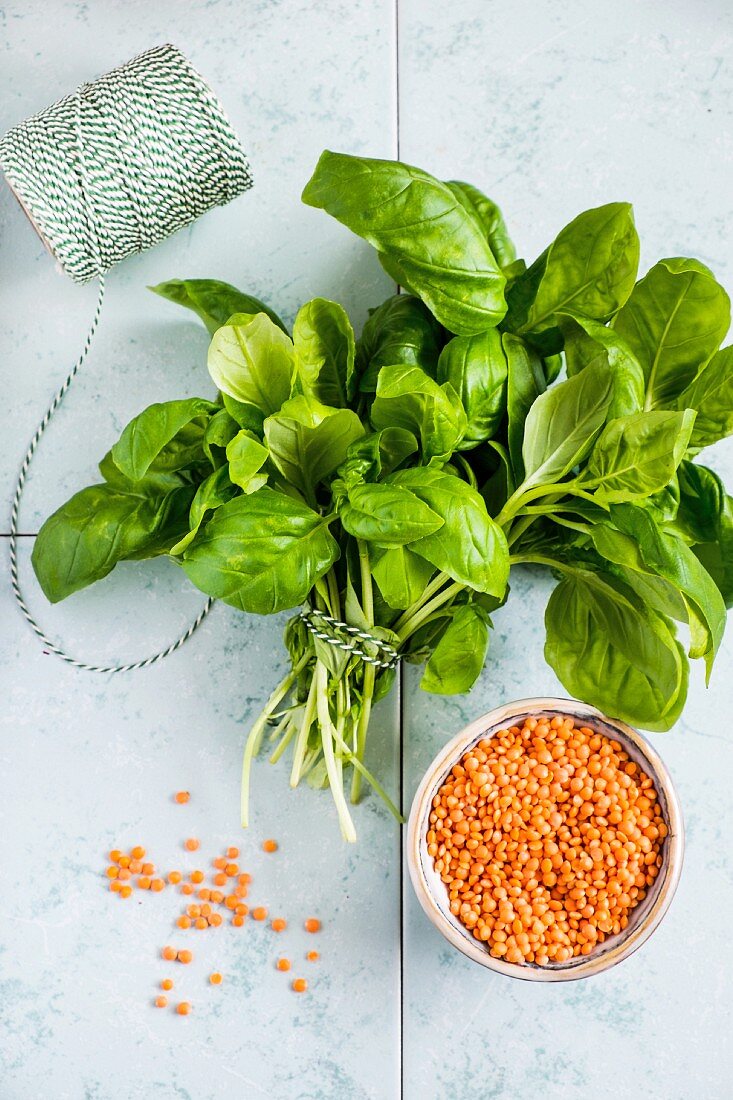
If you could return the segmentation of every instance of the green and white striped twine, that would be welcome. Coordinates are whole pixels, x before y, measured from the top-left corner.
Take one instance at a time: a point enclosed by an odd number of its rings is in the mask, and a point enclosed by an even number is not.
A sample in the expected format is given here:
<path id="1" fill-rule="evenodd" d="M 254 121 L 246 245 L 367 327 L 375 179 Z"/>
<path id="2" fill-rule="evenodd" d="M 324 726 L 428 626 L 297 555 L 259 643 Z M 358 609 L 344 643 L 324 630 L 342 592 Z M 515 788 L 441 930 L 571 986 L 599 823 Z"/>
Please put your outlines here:
<path id="1" fill-rule="evenodd" d="M 252 180 L 246 156 L 215 95 L 183 55 L 170 44 L 150 50 L 14 127 L 0 141 L 0 167 L 44 242 L 65 272 L 80 284 L 96 278 L 100 288 L 95 313 L 81 353 L 47 410 L 33 437 L 22 462 L 11 506 L 10 543 L 11 584 L 19 608 L 45 648 L 76 668 L 111 673 L 146 667 L 173 652 L 192 635 L 212 606 L 210 599 L 186 632 L 164 650 L 138 662 L 122 665 L 93 665 L 75 659 L 48 638 L 27 607 L 18 578 L 17 544 L 20 503 L 28 470 L 41 437 L 87 355 L 99 321 L 104 293 L 104 274 L 117 263 L 160 242 L 216 205 L 223 205 L 251 187 Z"/>

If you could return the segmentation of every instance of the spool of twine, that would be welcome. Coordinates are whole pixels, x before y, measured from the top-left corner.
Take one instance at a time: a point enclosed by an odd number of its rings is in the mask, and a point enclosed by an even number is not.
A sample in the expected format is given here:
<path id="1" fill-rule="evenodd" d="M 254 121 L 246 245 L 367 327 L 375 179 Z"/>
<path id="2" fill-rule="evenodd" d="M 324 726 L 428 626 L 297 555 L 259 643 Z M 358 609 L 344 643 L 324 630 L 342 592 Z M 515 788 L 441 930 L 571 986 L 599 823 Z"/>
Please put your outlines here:
<path id="1" fill-rule="evenodd" d="M 144 53 L 12 128 L 0 141 L 0 167 L 43 240 L 66 273 L 82 284 L 109 271 L 115 264 L 162 241 L 215 206 L 224 205 L 253 185 L 246 156 L 215 95 L 188 61 L 173 45 L 163 45 Z"/>
<path id="2" fill-rule="evenodd" d="M 23 458 L 12 503 L 9 546 L 12 588 L 20 610 L 46 649 L 75 667 L 98 672 L 120 672 L 148 666 L 180 647 L 198 627 L 213 603 L 210 599 L 190 628 L 166 649 L 140 661 L 123 665 L 96 665 L 77 660 L 48 638 L 26 605 L 18 579 L 17 544 L 19 512 L 26 476 L 40 439 L 86 357 L 98 324 L 104 295 L 104 276 L 115 264 L 162 241 L 216 205 L 224 205 L 253 185 L 247 158 L 217 98 L 200 75 L 173 45 L 164 45 L 145 52 L 12 128 L 0 140 L 0 168 L 50 253 L 69 276 L 81 284 L 96 278 L 100 286 L 96 308 L 81 354 L 54 397 Z"/>

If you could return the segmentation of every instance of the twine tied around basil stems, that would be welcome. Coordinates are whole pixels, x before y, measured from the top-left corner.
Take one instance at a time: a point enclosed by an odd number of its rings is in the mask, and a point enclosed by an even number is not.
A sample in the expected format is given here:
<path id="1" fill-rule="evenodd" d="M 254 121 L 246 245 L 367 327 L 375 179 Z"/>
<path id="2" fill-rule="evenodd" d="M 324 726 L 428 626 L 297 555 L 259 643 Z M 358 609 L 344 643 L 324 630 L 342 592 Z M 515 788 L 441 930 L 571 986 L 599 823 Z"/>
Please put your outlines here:
<path id="1" fill-rule="evenodd" d="M 100 317 L 105 287 L 104 274 L 122 260 L 155 245 L 217 205 L 224 205 L 253 186 L 248 160 L 216 96 L 181 52 L 169 44 L 151 49 L 10 129 L 0 140 L 0 168 L 42 240 L 65 273 L 80 284 L 96 279 L 99 287 L 95 312 L 80 355 L 52 400 L 24 455 L 12 500 L 9 546 L 12 588 L 20 610 L 45 648 L 76 668 L 97 672 L 124 672 L 148 666 L 177 650 L 196 630 L 214 603 L 210 598 L 188 630 L 165 649 L 135 663 L 120 665 L 94 665 L 75 659 L 49 639 L 28 608 L 19 583 L 17 553 L 19 509 L 28 469 L 44 432 L 88 354 Z"/>

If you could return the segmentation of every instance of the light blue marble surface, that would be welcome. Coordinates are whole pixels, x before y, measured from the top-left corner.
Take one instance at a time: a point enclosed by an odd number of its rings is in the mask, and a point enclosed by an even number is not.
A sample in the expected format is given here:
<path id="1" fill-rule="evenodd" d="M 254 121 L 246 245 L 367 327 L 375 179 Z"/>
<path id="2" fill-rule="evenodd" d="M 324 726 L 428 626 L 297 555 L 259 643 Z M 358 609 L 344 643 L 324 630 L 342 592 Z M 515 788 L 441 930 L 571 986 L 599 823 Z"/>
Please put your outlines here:
<path id="1" fill-rule="evenodd" d="M 723 1100 L 731 1093 L 731 960 L 725 916 L 733 909 L 729 839 L 733 743 L 725 726 L 733 701 L 729 638 L 708 692 L 696 674 L 683 723 L 654 740 L 673 771 L 685 810 L 689 838 L 685 874 L 668 919 L 643 950 L 607 976 L 564 987 L 512 982 L 481 970 L 451 951 L 424 918 L 400 874 L 399 832 L 372 799 L 358 812 L 359 847 L 341 845 L 327 795 L 288 791 L 285 770 L 258 765 L 253 836 L 240 840 L 237 800 L 244 722 L 262 703 L 283 664 L 280 620 L 253 620 L 219 606 L 187 647 L 164 664 L 127 678 L 82 676 L 44 655 L 13 609 L 3 565 L 1 663 L 5 701 L 0 762 L 0 1100 L 122 1100 L 155 1097 L 369 1100 L 591 1100 Z M 95 353 L 43 444 L 29 487 L 22 528 L 31 534 L 51 509 L 94 476 L 94 463 L 132 414 L 148 401 L 205 391 L 205 333 L 143 288 L 171 276 L 216 276 L 249 288 L 291 317 L 300 302 L 318 293 L 343 300 L 357 323 L 390 289 L 370 250 L 297 198 L 322 147 L 387 156 L 400 155 L 441 175 L 475 181 L 502 204 L 523 252 L 530 258 L 581 208 L 622 197 L 634 201 L 646 267 L 660 255 L 696 254 L 731 288 L 731 17 L 724 2 L 467 2 L 452 7 L 429 0 L 326 1 L 36 2 L 0 6 L 0 130 L 155 42 L 170 40 L 182 48 L 218 91 L 253 160 L 255 191 L 114 272 Z M 5 188 L 0 186 L 0 366 L 7 400 L 0 461 L 6 499 L 19 457 L 52 390 L 75 359 L 94 296 L 58 274 Z M 100 887 L 101 855 L 113 844 L 145 843 L 165 866 L 196 867 L 179 845 L 192 832 L 212 847 L 240 842 L 256 880 L 251 896 L 292 919 L 286 940 L 256 926 L 193 940 L 196 958 L 175 989 L 196 1005 L 188 1021 L 149 1007 L 165 968 L 156 953 L 173 935 L 171 893 L 119 902 Z M 420 694 L 412 669 L 405 677 L 402 705 L 404 806 L 439 745 L 473 716 L 500 701 L 558 689 L 542 658 L 542 614 L 550 583 L 529 571 L 516 580 L 510 606 L 497 615 L 490 665 L 468 699 L 442 700 Z M 102 585 L 50 610 L 29 581 L 30 600 L 53 632 L 83 657 L 136 658 L 168 641 L 196 614 L 201 600 L 170 566 L 122 567 Z M 296 925 L 313 910 L 325 919 L 309 996 L 295 999 L 272 963 L 281 950 L 300 960 L 310 943 Z M 394 743 L 400 712 L 396 696 L 380 713 L 372 750 L 397 791 L 400 771 Z M 733 483 L 733 447 L 719 446 L 705 458 Z M 168 801 L 179 786 L 195 792 L 188 808 Z M 277 835 L 282 851 L 265 858 L 257 843 Z M 227 976 L 219 991 L 204 984 L 214 966 Z"/>
<path id="2" fill-rule="evenodd" d="M 435 1 L 400 0 L 400 152 L 440 176 L 469 179 L 499 201 L 521 253 L 532 259 L 570 218 L 587 207 L 619 199 L 633 201 L 642 244 L 642 271 L 663 255 L 694 255 L 710 265 L 729 290 L 733 289 L 732 80 L 728 62 L 733 36 L 730 8 L 723 3 L 552 0 L 548 3 L 468 2 L 449 10 Z M 722 1100 L 733 1092 L 731 1025 L 733 958 L 722 934 L 721 917 L 733 904 L 731 851 L 733 746 L 727 723 L 733 700 L 733 633 L 729 633 L 707 692 L 696 667 L 684 716 L 673 732 L 652 737 L 677 782 L 687 824 L 687 856 L 681 885 L 665 922 L 643 949 L 607 975 L 564 986 L 516 982 L 485 972 L 451 950 L 427 922 L 407 884 L 404 941 L 404 1080 L 408 1100 L 469 1097 L 473 1100 L 537 1100 L 541 1097 L 580 1100 Z M 409 797 L 440 744 L 470 719 L 504 700 L 564 692 L 543 660 L 543 611 L 552 581 L 528 571 L 514 585 L 508 606 L 496 615 L 488 667 L 469 698 L 438 703 L 420 692 L 412 668 L 404 686 L 405 797 Z M 733 483 L 733 447 L 729 441 L 706 452 L 705 460 Z"/>

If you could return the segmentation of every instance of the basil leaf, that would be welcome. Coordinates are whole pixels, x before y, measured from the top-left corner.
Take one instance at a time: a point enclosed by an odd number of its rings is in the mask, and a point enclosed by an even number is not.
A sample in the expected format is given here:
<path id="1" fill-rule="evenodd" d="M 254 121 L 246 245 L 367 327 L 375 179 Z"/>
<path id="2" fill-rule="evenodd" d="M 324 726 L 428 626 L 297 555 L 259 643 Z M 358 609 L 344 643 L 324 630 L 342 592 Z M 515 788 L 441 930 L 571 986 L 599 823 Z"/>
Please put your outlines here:
<path id="1" fill-rule="evenodd" d="M 238 423 L 224 407 L 212 417 L 206 426 L 203 439 L 203 449 L 215 470 L 224 464 L 227 445 L 237 434 L 240 429 Z"/>
<path id="2" fill-rule="evenodd" d="M 286 333 L 285 326 L 276 313 L 254 296 L 244 293 L 227 283 L 214 280 L 201 279 L 181 280 L 175 279 L 147 288 L 164 298 L 194 311 L 204 323 L 211 336 L 235 314 L 251 314 L 264 313 L 279 327 Z"/>
<path id="3" fill-rule="evenodd" d="M 563 477 L 588 454 L 603 426 L 613 394 L 613 380 L 602 366 L 593 365 L 571 378 L 552 387 L 536 399 L 527 414 L 522 451 L 526 486 L 555 481 Z"/>
<path id="4" fill-rule="evenodd" d="M 445 459 L 456 449 L 466 428 L 466 415 L 458 396 L 449 384 L 441 386 L 419 368 L 399 365 L 383 368 L 379 377 L 375 399 L 371 411 L 372 424 L 377 430 L 396 426 L 411 432 L 419 439 L 424 460 Z"/>
<path id="5" fill-rule="evenodd" d="M 527 346 L 521 339 L 505 332 L 502 336 L 502 345 L 507 361 L 507 408 L 508 424 L 507 431 L 509 456 L 515 485 L 524 480 L 524 466 L 522 458 L 522 447 L 525 429 L 525 423 L 529 410 L 538 397 L 546 391 L 546 382 L 541 360 L 535 351 Z"/>
<path id="6" fill-rule="evenodd" d="M 342 509 L 340 516 L 344 529 L 356 538 L 374 541 L 383 546 L 397 546 L 412 542 L 443 527 L 443 520 L 422 500 L 407 489 L 392 484 L 378 483 L 357 485 L 350 491 L 348 501 Z"/>
<path id="7" fill-rule="evenodd" d="M 403 461 L 418 450 L 418 443 L 413 433 L 402 428 L 392 427 L 364 435 L 349 446 L 346 462 L 339 467 L 338 474 L 348 487 L 361 481 L 377 481 L 382 474 L 388 474 L 401 465 Z"/>
<path id="8" fill-rule="evenodd" d="M 295 354 L 291 340 L 264 313 L 250 317 L 236 315 L 233 322 L 220 327 L 213 336 L 209 350 L 207 364 L 212 379 L 222 392 L 240 402 L 252 405 L 266 415 L 276 412 L 290 396 L 295 376 Z"/>
<path id="9" fill-rule="evenodd" d="M 168 469 L 180 469 L 202 455 L 204 426 L 211 415 L 219 411 L 215 404 L 202 398 L 190 398 L 151 405 L 128 424 L 111 450 L 111 459 L 120 471 L 133 482 L 142 479 L 156 459 L 161 459 L 161 465 Z"/>
<path id="10" fill-rule="evenodd" d="M 482 230 L 448 186 L 416 168 L 396 162 L 356 157 L 325 151 L 301 197 L 306 204 L 323 209 L 375 247 L 386 273 L 423 300 L 440 322 L 456 334 L 471 334 L 496 325 L 505 314 L 504 279 Z"/>
<path id="11" fill-rule="evenodd" d="M 467 418 L 467 426 L 458 450 L 470 449 L 493 435 L 502 419 L 506 408 L 507 361 L 503 350 L 501 335 L 493 329 L 476 335 L 455 337 L 445 345 L 438 360 L 437 379 L 439 383 L 450 383 L 462 402 Z"/>
<path id="12" fill-rule="evenodd" d="M 208 512 L 214 510 L 234 497 L 237 493 L 237 487 L 232 482 L 226 467 L 222 466 L 216 470 L 200 484 L 192 501 L 189 514 L 189 531 L 170 548 L 170 554 L 174 556 L 181 555 L 184 551 L 194 540 Z"/>
<path id="13" fill-rule="evenodd" d="M 659 529 L 650 514 L 643 509 L 626 504 L 614 506 L 611 510 L 611 522 L 615 528 L 635 540 L 648 572 L 667 580 L 679 590 L 687 608 L 691 632 L 690 657 L 704 657 L 708 679 L 725 630 L 726 612 L 724 601 L 715 583 L 686 543 L 680 538 Z"/>
<path id="14" fill-rule="evenodd" d="M 144 478 L 136 481 L 131 480 L 114 464 L 111 449 L 98 464 L 98 468 L 106 483 L 121 492 L 158 497 L 162 494 L 186 484 L 190 472 L 187 468 L 188 462 L 180 469 L 167 469 L 165 463 L 172 460 L 170 454 L 162 454 L 160 463 L 154 461 L 148 469 Z M 201 432 L 197 431 L 195 452 L 188 451 L 187 458 L 194 463 L 196 458 L 203 458 L 201 451 Z M 177 440 L 174 448 L 178 459 L 182 458 L 182 440 Z"/>
<path id="15" fill-rule="evenodd" d="M 272 460 L 283 475 L 313 503 L 316 486 L 344 461 L 350 445 L 365 433 L 360 420 L 354 411 L 346 409 L 335 409 L 322 404 L 313 398 L 300 395 L 285 402 L 279 412 L 267 418 L 264 423 L 265 438 Z"/>
<path id="16" fill-rule="evenodd" d="M 634 224 L 632 206 L 627 203 L 611 203 L 582 213 L 566 226 L 555 240 L 530 268 L 513 283 L 507 293 L 508 311 L 505 325 L 511 331 L 519 333 L 546 334 L 543 345 L 547 351 L 558 351 L 562 345 L 558 337 L 547 337 L 547 331 L 556 328 L 559 313 L 570 311 L 600 321 L 606 321 L 623 305 L 633 288 L 639 260 L 639 241 Z"/>
<path id="17" fill-rule="evenodd" d="M 482 228 L 492 252 L 500 267 L 504 269 L 511 266 L 516 261 L 516 250 L 510 237 L 501 211 L 497 205 L 473 185 L 458 181 L 449 181 L 447 185 L 459 199 L 467 210 L 476 220 Z"/>
<path id="18" fill-rule="evenodd" d="M 388 299 L 372 312 L 365 324 L 360 338 L 356 345 L 356 361 L 360 392 L 375 393 L 379 373 L 382 367 L 401 363 L 421 367 L 430 377 L 435 377 L 441 337 L 441 328 L 421 300 L 408 294 L 398 294 Z"/>
<path id="19" fill-rule="evenodd" d="M 245 430 L 241 430 L 228 444 L 226 450 L 229 477 L 233 483 L 243 489 L 246 493 L 250 493 L 261 487 L 267 480 L 267 476 L 258 474 L 269 455 L 268 449 L 260 443 L 258 439 Z"/>
<path id="20" fill-rule="evenodd" d="M 718 518 L 718 531 L 715 539 L 697 544 L 692 547 L 693 552 L 714 581 L 719 590 L 727 609 L 733 607 L 733 497 L 726 495 Z"/>
<path id="21" fill-rule="evenodd" d="M 644 375 L 641 366 L 623 339 L 616 331 L 588 318 L 566 312 L 558 316 L 564 340 L 564 349 L 568 377 L 572 377 L 588 366 L 598 365 L 606 368 L 613 377 L 613 396 L 608 413 L 609 420 L 641 411 L 644 405 L 645 393 Z"/>
<path id="22" fill-rule="evenodd" d="M 695 415 L 691 410 L 677 413 L 662 411 L 637 413 L 611 420 L 603 430 L 590 455 L 585 473 L 590 480 L 587 488 L 595 487 L 595 497 L 602 503 L 615 503 L 645 498 L 661 490 L 669 483 L 683 458 L 692 432 Z"/>
<path id="23" fill-rule="evenodd" d="M 699 369 L 707 363 L 726 335 L 730 324 L 730 300 L 707 267 L 694 259 L 672 258 L 659 261 L 635 287 L 628 301 L 613 321 L 614 328 L 624 339 L 641 364 L 645 376 L 646 388 L 645 408 L 674 407 L 681 393 L 693 380 Z"/>
<path id="24" fill-rule="evenodd" d="M 489 447 L 498 455 L 499 461 L 494 471 L 488 478 L 480 490 L 489 512 L 493 516 L 498 515 L 505 504 L 516 488 L 514 481 L 512 468 L 508 453 L 505 448 L 494 440 L 489 442 Z"/>
<path id="25" fill-rule="evenodd" d="M 409 607 L 421 597 L 426 585 L 434 572 L 434 566 L 405 546 L 398 546 L 384 551 L 376 560 L 372 553 L 372 573 L 387 604 L 394 609 L 403 610 Z"/>
<path id="26" fill-rule="evenodd" d="M 667 521 L 667 529 L 683 538 L 690 544 L 714 541 L 718 538 L 720 531 L 720 517 L 725 507 L 726 491 L 721 479 L 710 469 L 697 463 L 683 460 L 678 471 L 678 506 L 673 517 Z"/>
<path id="27" fill-rule="evenodd" d="M 509 573 L 509 555 L 504 531 L 489 517 L 484 501 L 477 491 L 454 475 L 431 468 L 413 468 L 390 475 L 387 480 L 390 484 L 408 489 L 426 503 L 444 522 L 439 529 L 413 543 L 410 548 L 456 581 L 478 591 L 502 598 L 505 592 Z"/>
<path id="28" fill-rule="evenodd" d="M 547 385 L 549 385 L 556 380 L 562 370 L 564 363 L 562 354 L 558 352 L 553 354 L 544 356 L 542 361 L 543 371 Z"/>
<path id="29" fill-rule="evenodd" d="M 690 443 L 691 447 L 697 451 L 733 434 L 733 345 L 717 351 L 677 399 L 677 407 L 694 409 L 697 413 Z"/>
<path id="30" fill-rule="evenodd" d="M 259 614 L 271 614 L 303 603 L 317 579 L 324 575 L 339 556 L 338 545 L 328 530 L 328 522 L 306 505 L 266 487 L 252 494 L 240 496 L 219 507 L 197 539 L 185 552 L 182 566 L 191 581 L 204 592 L 244 611 Z"/>
<path id="31" fill-rule="evenodd" d="M 428 661 L 420 683 L 421 690 L 441 694 L 456 694 L 468 692 L 479 677 L 485 662 L 489 640 L 487 614 L 480 608 L 470 603 L 457 608 L 447 628 L 441 637 Z"/>
<path id="32" fill-rule="evenodd" d="M 119 561 L 150 557 L 165 553 L 188 528 L 188 512 L 195 490 L 194 486 L 184 486 L 157 496 L 121 491 L 106 483 L 87 487 L 74 495 L 45 521 L 35 541 L 32 556 L 32 564 L 44 594 L 53 604 L 107 575 Z"/>
<path id="33" fill-rule="evenodd" d="M 660 613 L 682 622 L 689 622 L 687 605 L 675 585 L 665 578 L 652 573 L 645 564 L 638 544 L 632 537 L 601 522 L 596 524 L 590 532 L 593 545 L 598 553 L 611 567 L 610 571 L 619 576 L 640 598 L 643 606 L 648 606 Z"/>
<path id="34" fill-rule="evenodd" d="M 578 570 L 562 579 L 551 595 L 545 614 L 546 636 L 545 657 L 568 692 L 595 705 L 606 713 L 647 729 L 660 731 L 669 729 L 679 717 L 686 698 L 689 666 L 671 624 L 651 610 L 644 608 L 628 589 L 610 575 Z"/>
<path id="35" fill-rule="evenodd" d="M 264 412 L 253 404 L 238 401 L 226 394 L 222 393 L 221 397 L 224 408 L 240 428 L 250 431 L 261 437 L 263 432 Z"/>
<path id="36" fill-rule="evenodd" d="M 327 299 L 315 298 L 301 307 L 295 319 L 293 330 L 293 341 L 298 361 L 298 371 L 305 387 L 319 401 L 331 406 L 346 407 L 354 392 L 355 386 L 354 371 L 355 341 L 352 326 L 343 307 Z"/>

